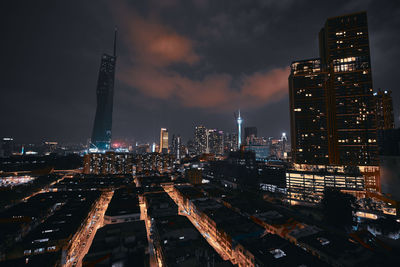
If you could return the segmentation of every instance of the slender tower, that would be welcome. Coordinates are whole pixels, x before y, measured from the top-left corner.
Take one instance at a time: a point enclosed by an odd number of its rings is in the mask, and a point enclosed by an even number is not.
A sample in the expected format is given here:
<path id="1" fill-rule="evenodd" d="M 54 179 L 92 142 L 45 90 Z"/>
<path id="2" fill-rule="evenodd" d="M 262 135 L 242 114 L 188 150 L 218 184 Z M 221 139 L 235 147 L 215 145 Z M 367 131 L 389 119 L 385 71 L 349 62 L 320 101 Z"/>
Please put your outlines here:
<path id="1" fill-rule="evenodd" d="M 113 55 L 103 54 L 101 60 L 96 93 L 97 97 L 97 105 L 95 119 L 93 128 L 90 148 L 99 151 L 104 151 L 109 150 L 111 146 L 112 124 L 113 101 L 115 72 L 116 64 L 116 49 L 117 29 L 115 29 L 114 40 Z"/>
<path id="2" fill-rule="evenodd" d="M 238 116 L 237 115 L 236 119 L 238 126 L 238 148 L 240 151 L 242 139 L 241 134 L 241 127 L 243 120 L 240 113 L 240 111 L 239 109 Z"/>

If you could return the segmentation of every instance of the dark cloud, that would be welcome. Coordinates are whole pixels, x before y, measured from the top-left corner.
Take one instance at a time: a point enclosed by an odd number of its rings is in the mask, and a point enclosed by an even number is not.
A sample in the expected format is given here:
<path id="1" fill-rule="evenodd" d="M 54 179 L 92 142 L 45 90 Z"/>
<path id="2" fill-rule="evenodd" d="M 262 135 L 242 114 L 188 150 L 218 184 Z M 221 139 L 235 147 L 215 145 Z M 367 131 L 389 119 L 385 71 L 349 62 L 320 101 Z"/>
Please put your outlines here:
<path id="1" fill-rule="evenodd" d="M 95 90 L 101 53 L 111 51 L 113 28 L 116 23 L 120 30 L 114 110 L 114 138 L 126 137 L 144 141 L 157 141 L 160 127 L 168 127 L 172 133 L 181 133 L 187 140 L 192 134 L 194 125 L 200 124 L 225 130 L 234 130 L 233 110 L 241 106 L 246 124 L 257 126 L 262 135 L 277 135 L 284 131 L 289 131 L 287 89 L 287 66 L 294 60 L 318 56 L 318 32 L 328 17 L 364 10 L 368 12 L 374 87 L 393 90 L 397 119 L 400 96 L 396 78 L 397 64 L 400 58 L 399 49 L 400 7 L 397 1 L 359 0 L 346 1 L 268 0 L 218 0 L 78 1 L 3 1 L 1 8 L 6 11 L 2 19 L 1 65 L 0 135 L 11 135 L 21 142 L 33 142 L 49 139 L 64 141 L 85 142 L 90 135 L 95 111 Z"/>

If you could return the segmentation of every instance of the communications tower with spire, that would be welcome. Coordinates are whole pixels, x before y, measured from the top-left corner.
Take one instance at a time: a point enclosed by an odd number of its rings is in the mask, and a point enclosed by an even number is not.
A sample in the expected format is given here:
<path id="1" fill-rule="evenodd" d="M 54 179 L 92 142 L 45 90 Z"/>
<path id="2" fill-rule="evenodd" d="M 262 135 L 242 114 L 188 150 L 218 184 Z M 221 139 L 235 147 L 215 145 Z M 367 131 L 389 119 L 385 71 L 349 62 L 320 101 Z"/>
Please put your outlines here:
<path id="1" fill-rule="evenodd" d="M 238 126 L 238 148 L 240 151 L 242 139 L 242 133 L 241 135 L 242 130 L 240 129 L 243 127 L 241 127 L 243 120 L 240 113 L 240 109 L 238 112 L 238 114 L 235 113 L 234 115 Z"/>

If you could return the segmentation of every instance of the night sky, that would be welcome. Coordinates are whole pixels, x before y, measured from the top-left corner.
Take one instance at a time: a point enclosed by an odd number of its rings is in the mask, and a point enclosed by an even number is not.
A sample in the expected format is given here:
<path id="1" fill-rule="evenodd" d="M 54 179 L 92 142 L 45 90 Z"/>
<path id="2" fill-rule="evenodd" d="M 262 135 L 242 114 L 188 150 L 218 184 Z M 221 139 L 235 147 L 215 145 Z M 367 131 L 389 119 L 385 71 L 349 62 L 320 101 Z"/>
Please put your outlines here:
<path id="1" fill-rule="evenodd" d="M 158 141 L 160 127 L 168 127 L 170 134 L 181 134 L 185 142 L 193 136 L 194 126 L 202 124 L 209 128 L 217 128 L 232 132 L 235 128 L 233 112 L 240 107 L 244 118 L 244 126 L 256 126 L 261 136 L 279 136 L 284 131 L 289 132 L 288 85 L 289 64 L 295 60 L 318 57 L 318 33 L 328 17 L 366 10 L 368 15 L 374 89 L 382 88 L 393 90 L 396 122 L 399 127 L 400 91 L 399 87 L 400 37 L 400 2 L 380 0 L 307 1 L 303 0 L 151 0 L 144 1 L 99 0 L 88 1 L 16 0 L 1 2 L 1 59 L 0 136 L 12 136 L 20 143 L 54 140 L 61 142 L 85 142 L 91 136 L 96 106 L 96 86 L 101 53 L 112 53 L 114 26 L 118 26 L 118 52 L 116 80 L 114 91 L 113 139 L 129 138 L 141 142 Z"/>

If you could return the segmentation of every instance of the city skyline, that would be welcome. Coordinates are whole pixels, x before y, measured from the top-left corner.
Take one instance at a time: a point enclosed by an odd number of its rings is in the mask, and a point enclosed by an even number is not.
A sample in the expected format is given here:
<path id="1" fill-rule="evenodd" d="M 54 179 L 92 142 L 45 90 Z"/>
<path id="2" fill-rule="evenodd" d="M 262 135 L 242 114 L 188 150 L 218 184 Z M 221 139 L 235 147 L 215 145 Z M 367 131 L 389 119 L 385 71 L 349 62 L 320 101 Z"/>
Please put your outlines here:
<path id="1" fill-rule="evenodd" d="M 393 91 L 395 121 L 398 125 L 398 108 L 396 104 L 399 97 L 395 83 L 395 77 L 382 68 L 393 69 L 399 53 L 393 49 L 400 42 L 394 34 L 398 21 L 389 15 L 400 11 L 396 4 L 378 5 L 376 1 L 361 3 L 355 1 L 329 8 L 329 4 L 308 3 L 318 6 L 311 21 L 292 11 L 300 6 L 291 0 L 281 4 L 271 4 L 267 0 L 246 4 L 240 1 L 234 4 L 210 3 L 206 1 L 193 1 L 185 7 L 187 14 L 180 19 L 169 16 L 183 8 L 179 1 L 168 1 L 160 6 L 157 1 L 124 6 L 128 14 L 120 13 L 125 1 L 117 1 L 113 7 L 102 1 L 92 9 L 91 5 L 79 3 L 74 6 L 51 6 L 54 15 L 43 14 L 43 22 L 33 22 L 32 26 L 28 25 L 30 16 L 38 15 L 39 11 L 28 14 L 29 4 L 23 10 L 15 4 L 8 4 L 9 15 L 16 13 L 24 16 L 7 30 L 4 45 L 13 57 L 6 56 L 4 65 L 10 67 L 2 72 L 7 74 L 3 86 L 7 89 L 1 105 L 3 114 L 10 114 L 10 110 L 14 110 L 14 114 L 2 117 L 3 124 L 1 136 L 13 136 L 16 142 L 26 143 L 53 140 L 64 142 L 85 142 L 90 138 L 95 112 L 95 99 L 93 95 L 96 85 L 99 56 L 107 49 L 112 29 L 117 23 L 121 33 L 121 51 L 117 68 L 113 124 L 113 137 L 117 139 L 128 138 L 148 143 L 159 139 L 159 128 L 166 127 L 171 133 L 180 134 L 185 142 L 192 138 L 194 126 L 203 125 L 209 128 L 222 129 L 226 132 L 235 132 L 236 125 L 231 116 L 232 112 L 240 108 L 245 119 L 243 127 L 257 126 L 260 136 L 280 136 L 282 132 L 289 132 L 288 91 L 287 81 L 288 71 L 279 76 L 268 76 L 273 70 L 287 68 L 292 61 L 318 55 L 318 42 L 315 35 L 326 18 L 362 10 L 368 10 L 371 55 L 374 91 L 380 88 Z M 144 28 L 168 34 L 167 43 L 172 42 L 182 45 L 187 54 L 173 54 L 174 58 L 165 58 L 161 61 L 150 57 L 137 57 L 135 53 L 145 46 L 148 35 L 131 26 L 133 21 Z M 180 79 L 166 82 L 165 89 L 155 95 L 145 93 L 152 85 L 134 83 L 123 75 L 137 69 L 140 62 L 139 69 L 156 68 Z M 214 73 L 218 78 L 225 75 L 232 78 L 233 87 L 223 87 L 230 103 L 218 102 L 212 104 L 196 94 Z M 42 27 L 31 32 L 40 37 L 25 36 L 24 45 L 29 44 L 42 55 L 40 60 L 17 43 L 22 40 L 13 34 L 19 30 L 26 31 L 36 23 L 51 22 L 56 20 L 69 21 L 72 15 L 77 16 L 79 21 L 86 19 L 92 30 L 75 22 L 61 26 L 57 32 Z M 258 90 L 248 92 L 261 100 L 250 99 L 249 103 L 237 103 L 242 95 L 235 92 L 246 92 L 246 87 L 234 84 L 246 82 L 256 88 L 258 81 L 279 86 L 283 84 L 272 96 L 258 95 Z M 194 89 L 192 94 L 199 104 L 190 103 L 186 95 L 182 96 L 170 84 Z M 232 21 L 236 25 L 230 31 L 221 31 Z M 282 23 L 282 34 L 271 27 Z M 37 69 L 50 74 L 42 77 L 36 74 Z M 217 26 L 214 33 L 209 25 L 213 20 Z M 19 103 L 17 110 L 10 107 L 12 103 Z M 270 83 L 268 77 L 279 77 Z M 197 22 L 189 16 L 196 15 Z M 302 17 L 302 23 L 294 22 Z M 299 26 L 304 31 L 297 33 Z M 76 38 L 71 38 L 70 29 Z M 25 79 L 17 79 L 19 74 Z"/>
<path id="2" fill-rule="evenodd" d="M 11 46 L 19 37 L 5 38 L 11 53 L 4 54 L 4 87 L 15 88 L 5 92 L 0 108 L 4 117 L 0 129 L 0 266 L 141 266 L 145 267 L 226 266 L 250 267 L 269 266 L 397 266 L 400 259 L 400 130 L 396 124 L 400 93 L 396 86 L 396 59 L 400 58 L 397 48 L 400 5 L 354 0 L 329 2 L 284 0 L 198 0 L 96 1 L 97 5 L 71 1 L 67 4 L 51 2 L 44 6 L 26 4 L 7 24 L 17 21 L 11 28 L 23 38 L 23 46 Z M 115 25 L 113 50 L 108 29 L 111 23 Z"/>

